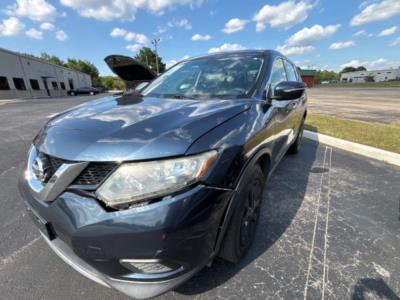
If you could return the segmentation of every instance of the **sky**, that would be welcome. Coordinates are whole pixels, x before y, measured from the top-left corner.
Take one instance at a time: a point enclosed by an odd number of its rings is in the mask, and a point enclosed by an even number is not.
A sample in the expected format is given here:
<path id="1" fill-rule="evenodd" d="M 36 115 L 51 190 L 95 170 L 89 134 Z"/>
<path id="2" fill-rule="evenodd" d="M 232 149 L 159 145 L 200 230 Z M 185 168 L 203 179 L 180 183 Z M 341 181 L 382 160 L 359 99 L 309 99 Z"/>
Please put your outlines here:
<path id="1" fill-rule="evenodd" d="M 83 59 L 93 62 L 98 68 L 101 75 L 112 75 L 103 60 L 109 54 L 135 55 L 140 47 L 147 46 L 152 47 L 152 39 L 159 38 L 158 48 L 159 54 L 167 65 L 171 65 L 184 58 L 209 53 L 241 49 L 275 49 L 287 56 L 300 67 L 333 70 L 338 71 L 347 66 L 364 66 L 370 69 L 396 68 L 400 66 L 400 0 L 279 0 L 104 0 L 0 0 L 0 47 L 14 51 L 39 55 L 43 52 L 56 55 L 65 60 L 69 57 Z"/>

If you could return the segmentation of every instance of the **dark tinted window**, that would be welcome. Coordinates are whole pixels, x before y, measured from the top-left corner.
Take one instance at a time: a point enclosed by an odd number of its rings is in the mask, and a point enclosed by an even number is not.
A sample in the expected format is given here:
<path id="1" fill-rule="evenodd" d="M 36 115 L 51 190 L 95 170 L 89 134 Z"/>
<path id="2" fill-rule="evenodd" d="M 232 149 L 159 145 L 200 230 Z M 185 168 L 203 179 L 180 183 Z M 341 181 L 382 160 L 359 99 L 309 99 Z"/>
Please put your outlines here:
<path id="1" fill-rule="evenodd" d="M 54 90 L 58 90 L 59 88 L 57 82 L 54 81 L 50 82 L 52 83 L 52 86 Z"/>
<path id="2" fill-rule="evenodd" d="M 10 89 L 7 77 L 1 76 L 0 77 L 0 90 L 8 90 Z"/>
<path id="3" fill-rule="evenodd" d="M 26 86 L 24 81 L 23 78 L 13 78 L 13 82 L 16 89 L 19 90 L 26 90 Z"/>
<path id="4" fill-rule="evenodd" d="M 68 79 L 69 85 L 71 90 L 75 89 L 74 88 L 73 80 L 72 79 Z"/>
<path id="5" fill-rule="evenodd" d="M 271 81 L 271 87 L 273 88 L 278 84 L 283 81 L 287 81 L 286 73 L 285 70 L 282 59 L 279 58 L 274 61 L 271 72 L 271 78 L 270 83 Z"/>
<path id="6" fill-rule="evenodd" d="M 296 71 L 294 67 L 290 62 L 286 61 L 284 62 L 287 73 L 288 81 L 298 81 L 298 77 Z"/>
<path id="7" fill-rule="evenodd" d="M 66 89 L 65 84 L 64 82 L 60 82 L 61 89 L 64 90 Z"/>
<path id="8" fill-rule="evenodd" d="M 40 88 L 38 80 L 34 79 L 30 79 L 30 84 L 32 89 L 35 90 L 40 90 Z"/>

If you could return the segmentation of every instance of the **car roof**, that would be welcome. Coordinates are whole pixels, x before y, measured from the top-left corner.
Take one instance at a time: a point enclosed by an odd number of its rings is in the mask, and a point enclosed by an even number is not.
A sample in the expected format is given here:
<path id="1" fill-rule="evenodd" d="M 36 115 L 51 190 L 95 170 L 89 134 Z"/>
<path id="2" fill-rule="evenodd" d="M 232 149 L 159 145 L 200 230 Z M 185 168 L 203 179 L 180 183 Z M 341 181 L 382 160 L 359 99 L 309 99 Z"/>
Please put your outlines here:
<path id="1" fill-rule="evenodd" d="M 250 49 L 248 50 L 240 50 L 234 51 L 220 52 L 197 56 L 184 59 L 184 61 L 195 60 L 195 59 L 211 57 L 227 57 L 236 56 L 259 55 L 263 55 L 275 57 L 276 56 L 283 56 L 282 54 L 277 51 L 273 50 L 263 49 Z"/>

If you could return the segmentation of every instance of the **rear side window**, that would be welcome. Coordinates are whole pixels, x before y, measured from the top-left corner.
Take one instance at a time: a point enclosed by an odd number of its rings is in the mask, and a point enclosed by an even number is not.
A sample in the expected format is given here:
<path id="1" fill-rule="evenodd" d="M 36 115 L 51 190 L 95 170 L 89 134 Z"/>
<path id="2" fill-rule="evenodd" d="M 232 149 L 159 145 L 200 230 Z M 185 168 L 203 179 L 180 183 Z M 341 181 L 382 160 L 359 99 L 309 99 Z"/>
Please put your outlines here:
<path id="1" fill-rule="evenodd" d="M 13 78 L 13 82 L 16 89 L 19 90 L 26 90 L 26 86 L 24 81 L 23 78 Z"/>
<path id="2" fill-rule="evenodd" d="M 10 89 L 7 77 L 3 76 L 0 76 L 0 90 L 10 90 Z"/>
<path id="3" fill-rule="evenodd" d="M 271 81 L 270 79 L 271 87 L 273 88 L 278 84 L 283 81 L 287 81 L 286 73 L 282 59 L 279 58 L 274 61 L 271 72 Z"/>
<path id="4" fill-rule="evenodd" d="M 298 81 L 298 78 L 297 73 L 293 65 L 289 62 L 285 60 L 285 62 L 284 62 L 287 73 L 288 81 Z"/>
<path id="5" fill-rule="evenodd" d="M 32 89 L 35 90 L 40 90 L 40 88 L 38 80 L 32 79 L 30 79 L 30 84 Z"/>

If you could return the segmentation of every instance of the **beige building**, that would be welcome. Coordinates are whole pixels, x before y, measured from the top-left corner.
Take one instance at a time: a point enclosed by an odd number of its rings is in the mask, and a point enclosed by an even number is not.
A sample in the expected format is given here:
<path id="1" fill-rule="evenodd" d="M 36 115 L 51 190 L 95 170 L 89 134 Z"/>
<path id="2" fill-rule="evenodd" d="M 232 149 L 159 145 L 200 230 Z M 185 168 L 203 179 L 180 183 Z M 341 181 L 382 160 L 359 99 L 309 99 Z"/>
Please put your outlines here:
<path id="1" fill-rule="evenodd" d="M 67 91 L 82 87 L 92 87 L 91 79 L 89 75 L 81 72 L 72 70 L 64 67 L 45 62 L 41 60 L 0 48 L 0 99 L 28 98 L 66 96 Z"/>

